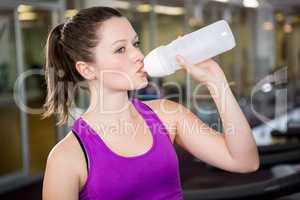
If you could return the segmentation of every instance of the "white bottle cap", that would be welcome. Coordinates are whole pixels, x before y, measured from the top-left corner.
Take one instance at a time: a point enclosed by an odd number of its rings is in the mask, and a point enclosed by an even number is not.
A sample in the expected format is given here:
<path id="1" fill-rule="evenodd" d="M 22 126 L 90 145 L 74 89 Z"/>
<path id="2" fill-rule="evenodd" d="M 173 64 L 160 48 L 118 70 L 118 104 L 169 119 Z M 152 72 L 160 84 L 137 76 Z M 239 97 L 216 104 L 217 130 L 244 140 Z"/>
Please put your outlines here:
<path id="1" fill-rule="evenodd" d="M 168 75 L 173 73 L 174 72 L 169 70 L 168 63 L 164 63 L 164 59 L 160 59 L 160 51 L 162 47 L 161 45 L 160 47 L 156 48 L 149 53 L 144 59 L 144 68 L 148 75 L 152 77 L 160 77 Z"/>

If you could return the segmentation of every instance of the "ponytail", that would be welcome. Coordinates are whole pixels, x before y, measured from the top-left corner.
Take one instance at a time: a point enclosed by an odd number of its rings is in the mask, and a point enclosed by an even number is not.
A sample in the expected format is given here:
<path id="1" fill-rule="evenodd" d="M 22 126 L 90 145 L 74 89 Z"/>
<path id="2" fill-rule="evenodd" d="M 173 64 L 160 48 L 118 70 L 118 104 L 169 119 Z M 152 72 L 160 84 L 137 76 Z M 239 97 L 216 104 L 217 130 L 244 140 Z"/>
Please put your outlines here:
<path id="1" fill-rule="evenodd" d="M 47 92 L 46 101 L 44 105 L 45 111 L 42 116 L 43 119 L 50 116 L 55 113 L 58 114 L 59 122 L 56 124 L 60 126 L 67 122 L 68 118 L 69 108 L 73 100 L 73 96 L 71 96 L 73 89 L 74 85 L 79 81 L 84 80 L 81 76 L 76 70 L 74 61 L 65 50 L 63 42 L 61 39 L 61 32 L 64 24 L 59 24 L 51 30 L 47 40 L 46 49 L 46 57 L 45 78 L 47 85 Z"/>

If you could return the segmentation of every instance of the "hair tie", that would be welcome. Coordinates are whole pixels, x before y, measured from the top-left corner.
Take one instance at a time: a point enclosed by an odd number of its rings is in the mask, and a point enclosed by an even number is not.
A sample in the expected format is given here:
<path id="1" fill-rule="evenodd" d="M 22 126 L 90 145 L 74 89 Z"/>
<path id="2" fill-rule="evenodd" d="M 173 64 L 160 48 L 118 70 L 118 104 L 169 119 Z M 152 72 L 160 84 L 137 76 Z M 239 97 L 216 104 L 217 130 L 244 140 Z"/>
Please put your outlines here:
<path id="1" fill-rule="evenodd" d="M 63 23 L 62 24 L 61 33 L 60 37 L 61 36 L 60 38 L 62 42 L 63 40 L 63 38 L 65 30 L 70 22 L 72 21 L 73 17 L 69 17 L 71 18 L 67 18 L 67 20 Z"/>

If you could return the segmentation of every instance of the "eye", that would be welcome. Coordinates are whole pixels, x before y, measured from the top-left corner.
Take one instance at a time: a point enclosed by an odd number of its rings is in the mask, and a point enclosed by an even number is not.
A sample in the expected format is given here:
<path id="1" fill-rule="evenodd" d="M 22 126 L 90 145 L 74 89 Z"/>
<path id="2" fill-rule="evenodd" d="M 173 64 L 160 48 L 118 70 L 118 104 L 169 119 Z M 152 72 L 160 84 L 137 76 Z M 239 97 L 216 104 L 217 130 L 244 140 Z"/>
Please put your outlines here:
<path id="1" fill-rule="evenodd" d="M 123 53 L 125 51 L 125 47 L 123 47 L 119 48 L 116 52 L 117 53 Z"/>
<path id="2" fill-rule="evenodd" d="M 138 41 L 134 43 L 134 46 L 139 47 L 140 47 L 140 41 Z"/>

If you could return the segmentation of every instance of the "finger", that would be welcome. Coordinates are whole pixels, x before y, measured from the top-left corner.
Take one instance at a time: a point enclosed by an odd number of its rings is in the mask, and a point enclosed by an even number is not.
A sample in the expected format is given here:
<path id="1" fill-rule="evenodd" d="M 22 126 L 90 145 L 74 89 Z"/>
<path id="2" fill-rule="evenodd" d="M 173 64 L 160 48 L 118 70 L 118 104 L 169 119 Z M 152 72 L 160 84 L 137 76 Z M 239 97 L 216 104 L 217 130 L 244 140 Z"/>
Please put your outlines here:
<path id="1" fill-rule="evenodd" d="M 191 70 L 190 67 L 191 69 L 189 62 L 188 64 L 184 57 L 180 55 L 176 55 L 176 60 L 179 65 L 184 66 L 182 67 L 189 71 Z"/>
<path id="2" fill-rule="evenodd" d="M 183 60 L 182 56 L 178 55 L 176 55 L 176 60 L 178 64 L 183 65 L 184 64 L 184 60 Z"/>

